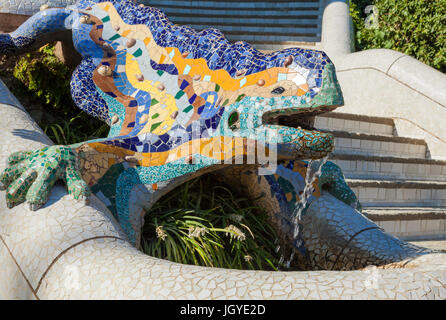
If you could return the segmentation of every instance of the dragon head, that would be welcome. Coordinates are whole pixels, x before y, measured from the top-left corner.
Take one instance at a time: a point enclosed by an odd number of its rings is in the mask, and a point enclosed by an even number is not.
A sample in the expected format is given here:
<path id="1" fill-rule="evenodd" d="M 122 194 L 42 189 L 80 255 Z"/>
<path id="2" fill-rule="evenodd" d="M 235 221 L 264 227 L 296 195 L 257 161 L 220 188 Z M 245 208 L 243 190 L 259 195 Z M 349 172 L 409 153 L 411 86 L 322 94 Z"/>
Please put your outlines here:
<path id="1" fill-rule="evenodd" d="M 343 104 L 342 94 L 336 79 L 334 67 L 323 52 L 306 50 L 301 54 L 314 56 L 321 67 L 320 70 L 306 68 L 296 62 L 286 67 L 274 68 L 267 70 L 272 79 L 268 79 L 268 85 L 258 88 L 264 83 L 263 79 L 258 80 L 242 99 L 227 106 L 223 113 L 220 125 L 226 135 L 237 137 L 244 137 L 255 140 L 257 144 L 263 144 L 268 149 L 274 146 L 279 160 L 292 159 L 317 159 L 323 157 L 333 150 L 333 139 L 332 135 L 314 130 L 313 125 L 315 115 L 330 111 Z M 286 57 L 284 64 L 288 61 L 301 60 L 302 56 L 295 55 Z"/>

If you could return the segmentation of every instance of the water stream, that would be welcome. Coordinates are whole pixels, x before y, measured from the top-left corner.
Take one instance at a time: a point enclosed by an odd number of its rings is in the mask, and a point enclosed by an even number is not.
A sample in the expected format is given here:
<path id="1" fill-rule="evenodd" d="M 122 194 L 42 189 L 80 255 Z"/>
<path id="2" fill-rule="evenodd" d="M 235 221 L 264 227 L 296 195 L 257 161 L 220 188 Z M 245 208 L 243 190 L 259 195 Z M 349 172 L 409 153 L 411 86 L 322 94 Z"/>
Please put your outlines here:
<path id="1" fill-rule="evenodd" d="M 297 248 L 303 246 L 303 238 L 301 234 L 301 226 L 302 212 L 306 207 L 308 200 L 314 191 L 313 184 L 320 175 L 322 170 L 323 165 L 328 161 L 328 155 L 318 160 L 311 160 L 308 162 L 305 180 L 305 186 L 302 194 L 301 194 L 291 217 L 292 224 L 294 229 L 293 236 L 293 242 Z M 289 259 L 285 263 L 286 267 L 289 268 L 295 254 L 295 249 L 293 249 Z M 283 255 L 279 261 L 283 263 Z"/>

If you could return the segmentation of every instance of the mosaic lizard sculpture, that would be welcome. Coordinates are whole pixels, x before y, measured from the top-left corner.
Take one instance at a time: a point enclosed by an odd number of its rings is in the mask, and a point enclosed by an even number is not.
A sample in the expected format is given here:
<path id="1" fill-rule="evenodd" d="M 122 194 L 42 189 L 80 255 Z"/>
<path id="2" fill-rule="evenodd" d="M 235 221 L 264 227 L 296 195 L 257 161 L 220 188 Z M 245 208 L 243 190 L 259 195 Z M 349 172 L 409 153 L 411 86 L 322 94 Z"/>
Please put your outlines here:
<path id="1" fill-rule="evenodd" d="M 246 193 L 261 191 L 267 195 L 265 202 L 276 203 L 270 211 L 279 211 L 285 219 L 292 213 L 304 188 L 308 163 L 300 160 L 323 158 L 333 150 L 333 136 L 314 130 L 307 125 L 315 115 L 332 110 L 343 104 L 342 94 L 336 79 L 334 66 L 324 52 L 294 48 L 263 54 L 244 42 L 229 43 L 217 29 L 208 29 L 198 32 L 189 27 L 173 25 L 157 8 L 141 7 L 129 0 L 111 1 L 80 0 L 75 5 L 65 8 L 46 8 L 33 16 L 14 32 L 0 36 L 1 53 L 13 54 L 33 50 L 47 42 L 56 40 L 71 32 L 74 45 L 83 58 L 71 78 L 71 95 L 77 107 L 111 125 L 108 137 L 66 146 L 53 146 L 33 151 L 16 153 L 10 156 L 8 168 L 0 175 L 1 186 L 6 192 L 8 207 L 27 201 L 33 211 L 44 205 L 55 182 L 60 179 L 65 181 L 68 191 L 75 199 L 86 200 L 92 192 L 104 202 L 117 219 L 133 244 L 138 247 L 145 211 L 164 194 L 191 178 L 225 167 L 219 174 L 234 185 L 243 185 L 241 176 L 250 177 Z M 339 168 L 330 161 L 323 166 L 320 178 L 314 182 L 307 205 L 325 190 L 352 207 L 360 209 L 357 198 L 347 185 Z M 253 168 L 270 163 L 268 175 L 260 175 L 245 165 L 254 164 Z M 348 269 L 365 265 L 371 261 L 388 262 L 384 257 L 351 264 Z M 270 166 L 276 154 L 279 163 L 276 168 Z M 393 238 L 400 251 L 405 246 Z M 297 247 L 307 249 L 301 242 Z"/>

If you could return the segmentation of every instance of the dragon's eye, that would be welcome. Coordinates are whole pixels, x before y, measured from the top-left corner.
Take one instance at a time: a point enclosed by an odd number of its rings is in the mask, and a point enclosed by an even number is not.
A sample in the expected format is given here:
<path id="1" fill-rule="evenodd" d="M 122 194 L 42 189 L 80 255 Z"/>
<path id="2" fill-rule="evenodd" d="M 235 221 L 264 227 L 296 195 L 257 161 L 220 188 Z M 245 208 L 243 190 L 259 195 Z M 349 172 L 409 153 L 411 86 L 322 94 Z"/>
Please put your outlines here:
<path id="1" fill-rule="evenodd" d="M 276 94 L 281 94 L 286 90 L 282 87 L 280 86 L 271 91 L 271 93 Z"/>
<path id="2" fill-rule="evenodd" d="M 237 111 L 233 111 L 229 116 L 228 121 L 228 127 L 232 130 L 234 130 L 238 128 L 238 125 L 239 115 Z"/>

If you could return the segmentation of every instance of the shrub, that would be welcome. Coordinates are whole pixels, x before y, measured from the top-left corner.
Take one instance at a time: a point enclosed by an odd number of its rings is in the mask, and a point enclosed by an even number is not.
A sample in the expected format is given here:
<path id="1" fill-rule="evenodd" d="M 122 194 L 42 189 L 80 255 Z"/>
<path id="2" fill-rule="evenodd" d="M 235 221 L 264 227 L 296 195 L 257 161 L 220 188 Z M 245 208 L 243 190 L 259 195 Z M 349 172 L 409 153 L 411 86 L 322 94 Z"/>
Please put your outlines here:
<path id="1" fill-rule="evenodd" d="M 169 193 L 156 203 L 145 216 L 145 221 L 142 240 L 142 247 L 144 252 L 152 256 L 180 263 L 223 268 L 277 270 L 280 264 L 280 252 L 276 252 L 277 242 L 277 235 L 269 222 L 267 213 L 258 208 L 253 206 L 251 202 L 244 198 L 234 196 L 229 189 L 222 184 L 215 183 L 215 178 L 207 175 L 188 182 Z"/>
<path id="2" fill-rule="evenodd" d="M 439 70 L 446 73 L 446 0 L 350 0 L 350 11 L 355 28 L 355 42 L 357 50 L 362 50 L 376 48 L 381 48 L 392 49 L 410 55 L 426 64 Z M 366 15 L 364 11 L 365 7 L 373 3 L 379 11 L 377 28 L 366 28 L 365 23 Z"/>
<path id="3" fill-rule="evenodd" d="M 58 58 L 54 54 L 54 46 L 47 45 L 39 49 L 37 53 L 29 53 L 19 59 L 15 66 L 13 75 L 26 86 L 29 91 L 39 98 L 46 104 L 58 109 L 62 109 L 64 105 L 68 105 L 72 106 L 71 98 L 69 94 L 70 90 L 70 83 L 69 83 L 71 71 L 67 66 L 60 62 Z"/>
<path id="4" fill-rule="evenodd" d="M 26 108 L 38 108 L 43 115 L 41 119 L 37 119 L 39 124 L 44 130 L 44 131 L 55 144 L 62 144 L 66 145 L 84 141 L 94 138 L 106 136 L 108 129 L 107 125 L 78 109 L 71 98 L 70 89 L 70 82 L 71 74 L 73 70 L 61 62 L 54 54 L 54 45 L 46 45 L 35 52 L 22 55 L 15 64 L 12 74 L 14 78 L 14 84 L 9 86 L 12 92 L 21 100 L 26 100 L 23 104 Z M 2 74 L 7 76 L 8 70 L 3 70 Z"/>

